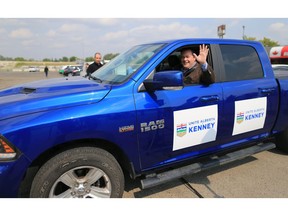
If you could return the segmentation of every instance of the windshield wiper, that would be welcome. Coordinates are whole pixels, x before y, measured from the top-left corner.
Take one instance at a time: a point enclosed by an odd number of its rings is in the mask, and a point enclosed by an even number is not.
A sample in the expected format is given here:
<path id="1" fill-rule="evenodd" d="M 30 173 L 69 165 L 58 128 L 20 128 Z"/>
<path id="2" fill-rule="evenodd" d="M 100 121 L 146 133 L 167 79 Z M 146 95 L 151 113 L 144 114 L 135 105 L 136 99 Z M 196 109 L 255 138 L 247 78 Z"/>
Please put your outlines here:
<path id="1" fill-rule="evenodd" d="M 104 82 L 101 80 L 101 79 L 91 75 L 90 74 L 89 79 L 93 78 L 92 79 L 99 82 L 100 83 Z"/>

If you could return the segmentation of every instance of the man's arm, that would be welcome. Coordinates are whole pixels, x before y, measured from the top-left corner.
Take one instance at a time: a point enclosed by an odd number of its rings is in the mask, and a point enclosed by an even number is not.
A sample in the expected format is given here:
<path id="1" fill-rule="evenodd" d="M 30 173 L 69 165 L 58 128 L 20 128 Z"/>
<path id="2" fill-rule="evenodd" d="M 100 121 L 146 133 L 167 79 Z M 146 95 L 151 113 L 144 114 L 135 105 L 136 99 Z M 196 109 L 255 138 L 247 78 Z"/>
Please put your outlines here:
<path id="1" fill-rule="evenodd" d="M 207 69 L 206 67 L 203 71 L 203 64 L 201 67 L 202 71 L 202 75 L 200 79 L 201 83 L 209 85 L 210 84 L 215 83 L 215 75 L 214 71 L 212 67 L 206 63 L 207 65 Z"/>
<path id="2" fill-rule="evenodd" d="M 213 68 L 208 64 L 206 60 L 208 55 L 209 50 L 208 46 L 203 44 L 202 47 L 200 44 L 199 49 L 199 55 L 194 55 L 201 66 L 202 74 L 200 78 L 200 81 L 201 83 L 209 85 L 210 84 L 215 83 L 215 74 Z"/>

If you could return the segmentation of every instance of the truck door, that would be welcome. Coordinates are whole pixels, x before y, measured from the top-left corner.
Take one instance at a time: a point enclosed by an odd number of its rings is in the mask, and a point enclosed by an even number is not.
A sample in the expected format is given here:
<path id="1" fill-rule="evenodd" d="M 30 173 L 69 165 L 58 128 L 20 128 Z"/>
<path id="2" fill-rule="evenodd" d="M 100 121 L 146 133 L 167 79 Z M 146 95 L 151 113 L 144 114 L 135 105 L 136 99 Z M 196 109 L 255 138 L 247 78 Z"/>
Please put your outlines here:
<path id="1" fill-rule="evenodd" d="M 179 161 L 196 156 L 217 145 L 218 126 L 223 108 L 222 99 L 222 86 L 218 82 L 207 86 L 199 84 L 187 85 L 183 89 L 173 90 L 158 90 L 152 93 L 145 91 L 139 91 L 139 86 L 137 86 L 137 90 L 134 95 L 137 113 L 137 119 L 139 130 L 138 136 L 140 160 L 142 170 L 169 164 L 169 162 Z M 152 74 L 157 72 L 159 65 L 156 65 L 150 70 Z"/>
<path id="2" fill-rule="evenodd" d="M 181 90 L 165 90 L 157 91 L 153 94 L 146 92 L 140 92 L 135 95 L 138 122 L 140 129 L 138 136 L 139 144 L 139 149 L 141 157 L 141 164 L 143 169 L 152 166 L 159 166 L 173 160 L 179 160 L 199 154 L 204 149 L 216 145 L 217 140 L 219 117 L 222 107 L 221 98 L 222 100 L 222 92 L 221 85 L 217 84 L 213 84 L 208 87 L 201 85 L 186 86 Z M 187 154 L 180 158 L 176 157 L 183 154 Z"/>
<path id="3" fill-rule="evenodd" d="M 221 129 L 221 134 L 219 138 L 224 146 L 231 146 L 253 141 L 255 139 L 259 140 L 259 138 L 267 136 L 274 124 L 279 103 L 278 98 L 278 90 L 276 81 L 274 77 L 265 72 L 263 65 L 269 63 L 268 58 L 261 62 L 255 47 L 244 45 L 226 45 L 219 45 L 219 47 L 223 61 L 222 80 L 223 87 L 224 113 L 223 120 L 225 123 Z"/>

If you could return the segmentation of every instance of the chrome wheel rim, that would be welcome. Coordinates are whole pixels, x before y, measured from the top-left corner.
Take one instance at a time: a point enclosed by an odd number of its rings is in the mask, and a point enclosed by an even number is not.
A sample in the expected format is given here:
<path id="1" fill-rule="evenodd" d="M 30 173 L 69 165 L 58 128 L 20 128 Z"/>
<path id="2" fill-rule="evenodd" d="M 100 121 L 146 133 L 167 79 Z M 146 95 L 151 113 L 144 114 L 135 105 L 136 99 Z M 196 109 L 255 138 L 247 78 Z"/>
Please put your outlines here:
<path id="1" fill-rule="evenodd" d="M 77 167 L 73 169 L 69 170 L 63 174 L 56 180 L 51 189 L 49 195 L 50 198 L 105 198 L 109 198 L 111 194 L 111 182 L 107 174 L 100 169 L 95 167 L 89 166 L 80 166 L 82 167 Z"/>

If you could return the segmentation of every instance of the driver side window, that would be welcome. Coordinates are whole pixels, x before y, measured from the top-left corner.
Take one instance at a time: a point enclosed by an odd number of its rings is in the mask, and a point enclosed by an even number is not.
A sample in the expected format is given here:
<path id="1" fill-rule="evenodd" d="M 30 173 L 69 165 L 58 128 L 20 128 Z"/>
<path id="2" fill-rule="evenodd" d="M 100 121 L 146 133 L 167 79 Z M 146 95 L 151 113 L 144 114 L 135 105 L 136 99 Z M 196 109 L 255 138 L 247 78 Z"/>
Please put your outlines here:
<path id="1" fill-rule="evenodd" d="M 165 71 L 177 70 L 181 70 L 182 66 L 181 61 L 181 52 L 179 51 L 174 51 L 163 60 L 156 68 L 156 72 Z"/>
<path id="2" fill-rule="evenodd" d="M 179 48 L 168 55 L 156 68 L 156 72 L 169 71 L 183 71 L 183 78 L 185 85 L 189 85 L 202 84 L 209 85 L 215 82 L 215 76 L 212 63 L 212 59 L 211 52 L 208 44 L 202 45 L 195 44 L 191 45 L 187 45 Z M 204 51 L 199 55 L 201 49 Z M 204 64 L 205 60 L 205 56 L 207 64 Z"/>

